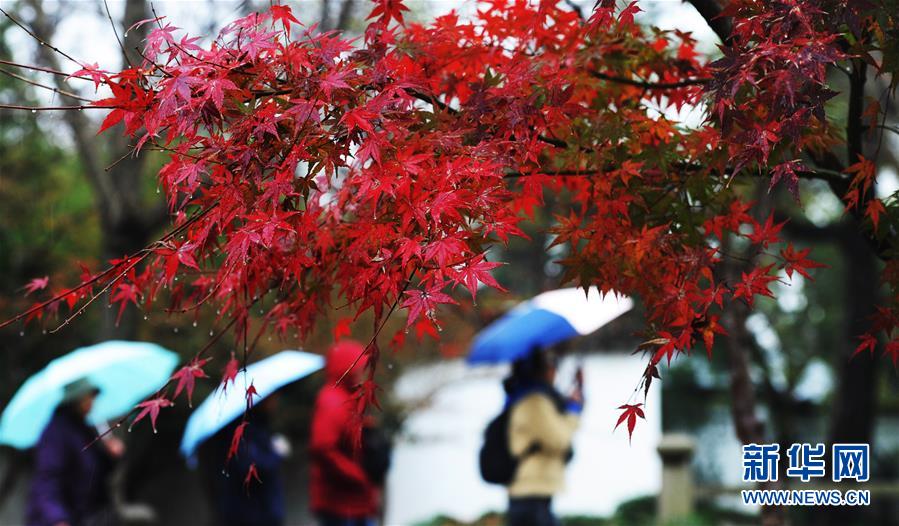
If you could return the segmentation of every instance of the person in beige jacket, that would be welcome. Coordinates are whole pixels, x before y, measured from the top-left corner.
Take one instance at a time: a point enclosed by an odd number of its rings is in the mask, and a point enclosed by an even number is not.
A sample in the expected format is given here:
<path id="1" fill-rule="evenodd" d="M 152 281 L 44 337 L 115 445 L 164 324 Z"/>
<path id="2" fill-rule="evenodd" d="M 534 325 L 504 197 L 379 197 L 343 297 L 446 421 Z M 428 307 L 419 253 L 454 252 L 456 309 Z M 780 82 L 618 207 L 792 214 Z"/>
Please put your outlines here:
<path id="1" fill-rule="evenodd" d="M 508 434 L 510 452 L 519 460 L 513 481 L 508 485 L 509 503 L 507 526 L 556 526 L 558 522 L 552 511 L 552 497 L 563 488 L 565 467 L 572 455 L 571 442 L 578 425 L 583 402 L 580 380 L 570 398 L 563 397 L 553 386 L 556 370 L 556 358 L 551 352 L 538 350 L 513 364 L 512 375 L 504 381 L 510 409 Z"/>

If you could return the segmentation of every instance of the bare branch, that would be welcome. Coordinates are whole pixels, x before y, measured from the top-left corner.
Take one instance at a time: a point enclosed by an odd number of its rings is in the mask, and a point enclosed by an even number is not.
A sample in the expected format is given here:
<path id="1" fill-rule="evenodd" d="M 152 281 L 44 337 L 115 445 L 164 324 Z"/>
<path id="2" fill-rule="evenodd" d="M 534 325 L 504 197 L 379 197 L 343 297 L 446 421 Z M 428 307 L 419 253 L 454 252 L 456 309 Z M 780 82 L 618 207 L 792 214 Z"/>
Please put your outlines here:
<path id="1" fill-rule="evenodd" d="M 709 26 L 716 34 L 725 45 L 729 42 L 732 32 L 732 23 L 730 19 L 722 16 L 721 15 L 724 6 L 728 0 L 682 0 L 691 4 L 706 21 Z"/>
<path id="2" fill-rule="evenodd" d="M 61 90 L 55 87 L 40 83 L 23 76 L 2 68 L 0 68 L 0 73 L 34 86 L 52 91 L 58 94 L 67 96 L 79 100 L 87 102 L 91 102 L 91 99 L 86 98 L 69 91 Z"/>
<path id="3" fill-rule="evenodd" d="M 655 89 L 675 89 L 698 85 L 704 85 L 712 80 L 709 78 L 694 78 L 676 82 L 653 82 L 609 75 L 597 71 L 589 70 L 588 73 L 593 77 L 602 80 L 639 87 L 650 90 Z"/>

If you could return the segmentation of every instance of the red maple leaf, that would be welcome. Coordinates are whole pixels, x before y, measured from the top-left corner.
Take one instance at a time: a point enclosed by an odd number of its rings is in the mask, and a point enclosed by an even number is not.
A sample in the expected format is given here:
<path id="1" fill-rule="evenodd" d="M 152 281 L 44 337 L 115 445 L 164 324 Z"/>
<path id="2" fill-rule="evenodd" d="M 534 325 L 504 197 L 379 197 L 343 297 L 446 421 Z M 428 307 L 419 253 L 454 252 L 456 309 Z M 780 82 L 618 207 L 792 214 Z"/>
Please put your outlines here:
<path id="1" fill-rule="evenodd" d="M 404 23 L 403 15 L 402 12 L 410 10 L 403 4 L 402 0 L 375 0 L 376 5 L 368 17 L 368 19 L 381 18 L 386 26 L 389 23 L 391 19 L 395 20 L 400 24 Z"/>
<path id="2" fill-rule="evenodd" d="M 254 384 L 252 382 L 249 387 L 247 387 L 245 394 L 247 406 L 248 410 L 252 408 L 254 404 L 254 397 L 258 397 L 260 396 L 257 391 Z"/>
<path id="3" fill-rule="evenodd" d="M 868 203 L 865 214 L 871 221 L 875 231 L 877 231 L 881 214 L 885 213 L 885 208 L 882 201 L 877 198 L 873 198 Z"/>
<path id="4" fill-rule="evenodd" d="M 641 408 L 643 404 L 639 403 L 634 405 L 626 404 L 619 406 L 618 409 L 623 410 L 615 426 L 615 429 L 626 420 L 627 422 L 627 427 L 629 435 L 629 443 L 631 440 L 633 431 L 635 427 L 637 417 L 645 418 L 643 410 Z"/>
<path id="5" fill-rule="evenodd" d="M 239 361 L 236 358 L 234 352 L 232 352 L 229 360 L 226 364 L 223 373 L 221 381 L 223 393 L 227 390 L 229 383 L 233 384 L 239 371 L 240 367 Z"/>
<path id="6" fill-rule="evenodd" d="M 813 280 L 812 277 L 807 270 L 817 268 L 825 268 L 828 266 L 809 259 L 806 257 L 812 249 L 808 248 L 798 251 L 795 250 L 792 243 L 788 243 L 785 249 L 781 250 L 780 254 L 784 261 L 783 269 L 791 279 L 794 271 L 808 279 Z"/>
<path id="7" fill-rule="evenodd" d="M 49 282 L 49 276 L 45 276 L 42 278 L 33 278 L 30 282 L 24 286 L 25 293 L 25 297 L 32 293 L 46 288 Z"/>
<path id="8" fill-rule="evenodd" d="M 189 407 L 192 407 L 192 395 L 195 385 L 196 378 L 206 378 L 207 376 L 202 368 L 210 359 L 199 359 L 195 358 L 187 365 L 181 368 L 172 375 L 172 379 L 178 379 L 173 398 L 177 398 L 182 391 L 186 391 L 189 402 Z"/>
<path id="9" fill-rule="evenodd" d="M 292 10 L 289 6 L 276 4 L 271 6 L 271 10 L 273 23 L 279 21 L 281 22 L 288 36 L 290 35 L 290 30 L 291 22 L 298 24 L 300 24 L 299 20 L 292 15 Z"/>
<path id="10" fill-rule="evenodd" d="M 351 336 L 351 324 L 354 319 L 347 317 L 343 317 L 337 321 L 332 332 L 334 341 L 339 341 L 345 336 Z"/>
<path id="11" fill-rule="evenodd" d="M 141 290 L 136 284 L 132 283 L 120 282 L 115 286 L 114 291 L 110 299 L 111 303 L 119 303 L 119 309 L 116 320 L 116 326 L 120 321 L 121 317 L 129 302 L 137 306 L 141 295 Z"/>
<path id="12" fill-rule="evenodd" d="M 712 358 L 712 351 L 714 343 L 715 334 L 727 335 L 726 331 L 718 322 L 718 316 L 713 315 L 709 317 L 708 321 L 705 325 L 701 327 L 701 332 L 709 360 Z"/>
<path id="13" fill-rule="evenodd" d="M 877 344 L 877 339 L 874 335 L 870 334 L 865 334 L 860 337 L 861 342 L 850 357 L 853 358 L 857 355 L 867 350 L 873 355 Z"/>
<path id="14" fill-rule="evenodd" d="M 227 455 L 226 462 L 231 460 L 235 456 L 236 456 L 246 427 L 248 424 L 248 422 L 244 420 L 237 425 L 233 433 L 229 449 Z"/>
<path id="15" fill-rule="evenodd" d="M 769 274 L 773 264 L 760 268 L 756 268 L 747 273 L 741 273 L 741 281 L 735 285 L 732 298 L 737 299 L 743 298 L 748 305 L 752 306 L 754 301 L 754 295 L 760 295 L 770 297 L 775 297 L 768 287 L 770 283 L 778 280 L 777 276 Z"/>
<path id="16" fill-rule="evenodd" d="M 434 309 L 439 304 L 454 304 L 458 303 L 448 295 L 442 292 L 439 286 L 435 286 L 426 291 L 416 290 L 406 291 L 405 293 L 408 297 L 400 306 L 409 309 L 409 313 L 407 319 L 407 327 L 413 325 L 422 314 L 431 319 L 435 316 Z"/>
<path id="17" fill-rule="evenodd" d="M 643 10 L 637 5 L 637 1 L 633 0 L 619 13 L 618 17 L 618 21 L 622 26 L 627 27 L 634 25 L 634 18 L 636 14 Z"/>
<path id="18" fill-rule="evenodd" d="M 170 407 L 174 405 L 170 400 L 161 396 L 139 403 L 136 407 L 141 409 L 129 427 L 129 431 L 142 419 L 149 415 L 153 432 L 157 433 L 156 424 L 157 419 L 162 408 Z"/>
<path id="19" fill-rule="evenodd" d="M 454 281 L 464 285 L 470 292 L 472 296 L 472 300 L 476 300 L 476 294 L 479 282 L 485 285 L 503 292 L 507 291 L 495 279 L 490 272 L 493 269 L 502 266 L 503 263 L 486 261 L 483 256 L 479 256 L 478 258 L 462 266 L 454 272 Z"/>
<path id="20" fill-rule="evenodd" d="M 244 479 L 244 483 L 245 491 L 249 492 L 250 485 L 254 480 L 258 483 L 263 483 L 260 477 L 255 463 L 251 463 L 249 467 L 246 475 Z"/>
<path id="21" fill-rule="evenodd" d="M 764 224 L 760 226 L 758 223 L 754 223 L 754 232 L 746 236 L 754 244 L 758 244 L 765 248 L 770 244 L 778 241 L 780 232 L 786 223 L 786 221 L 776 224 L 773 221 L 773 215 L 769 215 Z"/>

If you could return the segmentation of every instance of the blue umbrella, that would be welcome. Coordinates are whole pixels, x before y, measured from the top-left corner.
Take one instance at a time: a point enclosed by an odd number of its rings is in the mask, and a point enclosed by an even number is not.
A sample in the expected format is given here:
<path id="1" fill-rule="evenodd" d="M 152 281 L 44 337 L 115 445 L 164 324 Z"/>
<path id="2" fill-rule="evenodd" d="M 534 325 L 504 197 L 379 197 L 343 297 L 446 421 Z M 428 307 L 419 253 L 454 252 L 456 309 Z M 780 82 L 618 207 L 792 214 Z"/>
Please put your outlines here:
<path id="1" fill-rule="evenodd" d="M 587 296 L 582 288 L 568 288 L 546 292 L 520 304 L 476 335 L 467 361 L 472 364 L 509 362 L 523 357 L 536 348 L 549 346 L 576 336 L 590 334 L 632 308 L 634 303 L 630 298 L 612 293 L 602 295 L 594 286 Z"/>
<path id="2" fill-rule="evenodd" d="M 49 422 L 56 407 L 62 399 L 64 386 L 81 378 L 87 378 L 100 392 L 88 417 L 89 424 L 98 425 L 127 413 L 139 402 L 163 386 L 170 377 L 179 360 L 176 354 L 152 343 L 124 341 L 109 341 L 93 346 L 81 348 L 52 361 L 43 369 L 28 379 L 14 396 L 0 418 L 0 443 L 23 449 L 31 447 L 38 441 L 43 430 Z"/>
<path id="3" fill-rule="evenodd" d="M 299 351 L 284 351 L 247 366 L 245 374 L 238 374 L 236 385 L 231 385 L 226 389 L 221 385 L 197 407 L 187 422 L 180 449 L 182 454 L 193 468 L 196 464 L 195 450 L 200 444 L 243 414 L 246 408 L 246 389 L 252 384 L 259 396 L 254 398 L 254 402 L 266 397 L 281 387 L 304 377 L 324 367 L 324 359 L 320 355 Z"/>

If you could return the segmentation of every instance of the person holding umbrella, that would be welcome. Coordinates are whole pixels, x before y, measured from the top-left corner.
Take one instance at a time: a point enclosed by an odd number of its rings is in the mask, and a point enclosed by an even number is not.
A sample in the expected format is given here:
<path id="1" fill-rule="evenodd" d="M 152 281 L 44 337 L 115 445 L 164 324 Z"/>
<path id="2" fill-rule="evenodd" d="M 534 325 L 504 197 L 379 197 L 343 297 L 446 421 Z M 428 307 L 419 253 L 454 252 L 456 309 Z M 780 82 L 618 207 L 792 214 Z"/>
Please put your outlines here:
<path id="1" fill-rule="evenodd" d="M 262 400 L 249 411 L 246 421 L 234 421 L 213 436 L 205 447 L 201 447 L 200 461 L 212 502 L 214 524 L 218 526 L 282 526 L 285 521 L 284 488 L 281 467 L 283 461 L 290 453 L 290 445 L 285 437 L 272 433 L 271 421 L 276 413 L 280 396 L 276 393 Z M 237 454 L 229 461 L 225 462 L 236 428 L 245 425 Z M 246 480 L 252 466 L 259 480 Z"/>
<path id="2" fill-rule="evenodd" d="M 321 369 L 325 363 L 321 356 L 303 351 L 285 350 L 251 364 L 236 376 L 234 383 L 222 384 L 195 409 L 188 420 L 180 448 L 190 467 L 202 466 L 213 510 L 213 523 L 217 526 L 278 526 L 286 521 L 283 480 L 280 472 L 283 460 L 291 451 L 285 437 L 273 434 L 270 425 L 277 408 L 278 390 Z M 247 390 L 253 387 L 252 406 L 248 411 Z"/>
<path id="3" fill-rule="evenodd" d="M 555 355 L 547 351 L 535 350 L 528 355 L 513 362 L 511 375 L 503 382 L 507 397 L 506 406 L 508 413 L 507 433 L 509 453 L 518 461 L 508 485 L 509 505 L 507 516 L 507 526 L 554 526 L 558 524 L 551 508 L 552 496 L 563 488 L 565 467 L 572 455 L 571 443 L 583 405 L 582 383 L 580 377 L 570 397 L 565 398 L 554 387 L 557 364 Z"/>
<path id="4" fill-rule="evenodd" d="M 88 424 L 86 419 L 100 390 L 84 377 L 65 386 L 63 390 L 63 398 L 37 443 L 35 454 L 35 469 L 27 505 L 26 520 L 28 526 L 87 526 L 95 524 L 109 524 L 112 513 L 109 508 L 109 503 L 107 482 L 115 461 L 124 454 L 124 445 L 119 439 L 109 435 L 87 448 L 97 437 L 97 430 Z"/>
<path id="5" fill-rule="evenodd" d="M 354 440 L 354 426 L 363 431 L 363 415 L 357 414 L 357 397 L 354 392 L 361 380 L 365 349 L 358 341 L 343 340 L 330 347 L 325 368 L 326 382 L 319 392 L 314 409 L 309 450 L 310 456 L 310 493 L 311 509 L 317 516 L 321 526 L 373 526 L 380 507 L 380 490 L 377 478 L 383 478 L 383 474 L 370 474 L 366 468 L 366 453 L 364 443 L 361 448 L 358 440 Z"/>
<path id="6" fill-rule="evenodd" d="M 26 523 L 30 526 L 85 526 L 98 523 L 109 524 L 103 519 L 112 515 L 103 511 L 106 501 L 105 478 L 114 459 L 120 457 L 124 450 L 122 443 L 110 435 L 97 442 L 97 428 L 113 419 L 129 413 L 140 401 L 154 393 L 168 381 L 178 361 L 176 354 L 152 343 L 112 340 L 75 350 L 51 361 L 21 386 L 0 415 L 0 443 L 25 451 L 36 446 L 36 471 L 27 508 Z"/>
<path id="7" fill-rule="evenodd" d="M 592 333 L 633 308 L 632 299 L 613 292 L 603 293 L 593 287 L 589 289 L 567 288 L 544 292 L 520 304 L 477 334 L 473 341 L 467 360 L 472 365 L 512 362 L 512 373 L 504 382 L 506 400 L 503 410 L 487 427 L 479 457 L 481 474 L 485 481 L 506 486 L 509 497 L 508 526 L 556 526 L 558 522 L 552 511 L 552 496 L 562 488 L 566 463 L 572 457 L 571 444 L 583 403 L 583 377 L 579 368 L 576 374 L 574 390 L 567 399 L 555 389 L 556 357 L 544 349 L 572 338 Z"/>

